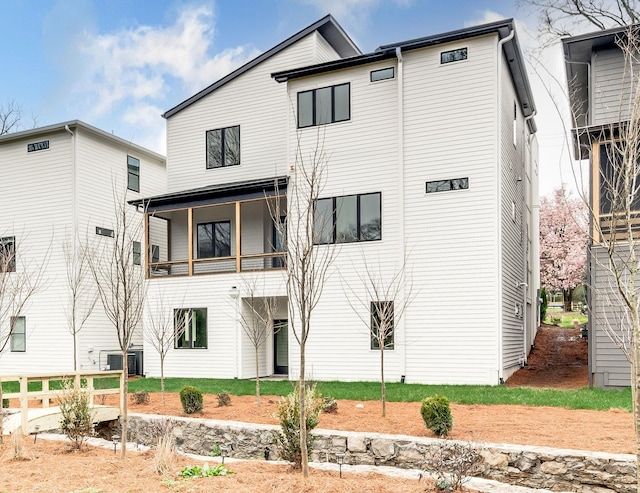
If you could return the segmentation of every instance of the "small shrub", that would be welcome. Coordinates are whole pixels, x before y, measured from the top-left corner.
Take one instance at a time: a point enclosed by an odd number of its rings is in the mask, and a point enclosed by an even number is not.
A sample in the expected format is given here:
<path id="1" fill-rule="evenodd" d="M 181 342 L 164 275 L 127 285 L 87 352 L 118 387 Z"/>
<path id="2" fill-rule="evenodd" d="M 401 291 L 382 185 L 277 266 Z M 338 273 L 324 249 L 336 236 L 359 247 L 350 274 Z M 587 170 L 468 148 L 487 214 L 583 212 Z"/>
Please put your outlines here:
<path id="1" fill-rule="evenodd" d="M 215 444 L 212 448 L 208 455 L 211 457 L 217 457 L 221 456 L 221 449 L 219 445 Z"/>
<path id="2" fill-rule="evenodd" d="M 58 401 L 62 417 L 60 423 L 61 430 L 70 440 L 74 449 L 79 450 L 86 439 L 94 434 L 94 427 L 89 393 L 85 389 L 75 387 L 74 382 L 70 380 L 66 380 L 62 382 L 60 394 L 58 396 Z"/>
<path id="3" fill-rule="evenodd" d="M 183 409 L 186 414 L 193 414 L 197 412 L 201 412 L 203 409 L 203 396 L 201 391 L 195 387 L 191 386 L 184 386 L 180 391 L 180 398 Z"/>
<path id="4" fill-rule="evenodd" d="M 231 404 L 231 398 L 230 394 L 226 391 L 221 391 L 217 396 L 218 403 L 218 407 L 223 407 L 232 405 Z"/>
<path id="5" fill-rule="evenodd" d="M 133 404 L 141 405 L 144 404 L 148 404 L 150 400 L 149 392 L 142 390 L 134 392 L 131 396 L 131 400 Z"/>
<path id="6" fill-rule="evenodd" d="M 282 431 L 274 432 L 274 442 L 279 447 L 280 457 L 284 460 L 289 461 L 294 469 L 300 469 L 302 462 L 300 434 L 300 407 L 299 403 L 300 397 L 299 387 L 297 385 L 292 392 L 286 396 L 279 405 L 274 417 L 278 419 Z M 307 451 L 311 450 L 315 437 L 309 432 L 318 425 L 319 415 L 323 408 L 323 399 L 314 384 L 306 390 L 305 397 L 307 441 Z"/>
<path id="7" fill-rule="evenodd" d="M 540 292 L 540 320 L 543 321 L 545 320 L 548 306 L 548 300 L 547 293 L 545 288 L 542 288 Z"/>
<path id="8" fill-rule="evenodd" d="M 562 320 L 562 318 L 560 317 L 555 317 L 553 316 L 549 319 L 551 320 L 551 324 L 554 325 L 558 326 L 561 324 Z"/>
<path id="9" fill-rule="evenodd" d="M 438 436 L 446 436 L 453 427 L 453 421 L 449 401 L 445 396 L 434 395 L 423 400 L 420 411 L 426 426 Z"/>
<path id="10" fill-rule="evenodd" d="M 188 466 L 182 469 L 179 474 L 185 479 L 194 478 L 208 477 L 219 476 L 224 476 L 230 474 L 234 474 L 233 472 L 227 469 L 225 465 L 221 464 L 214 467 L 210 467 L 206 462 L 202 467 L 197 465 L 193 466 Z"/>
<path id="11" fill-rule="evenodd" d="M 438 491 L 458 491 L 468 479 L 479 471 L 482 463 L 482 457 L 474 447 L 468 443 L 452 442 L 445 442 L 439 446 L 436 450 L 427 455 L 423 469 L 434 477 Z"/>
<path id="12" fill-rule="evenodd" d="M 338 412 L 338 404 L 336 400 L 331 397 L 324 397 L 323 400 L 323 412 L 330 414 L 334 414 Z"/>

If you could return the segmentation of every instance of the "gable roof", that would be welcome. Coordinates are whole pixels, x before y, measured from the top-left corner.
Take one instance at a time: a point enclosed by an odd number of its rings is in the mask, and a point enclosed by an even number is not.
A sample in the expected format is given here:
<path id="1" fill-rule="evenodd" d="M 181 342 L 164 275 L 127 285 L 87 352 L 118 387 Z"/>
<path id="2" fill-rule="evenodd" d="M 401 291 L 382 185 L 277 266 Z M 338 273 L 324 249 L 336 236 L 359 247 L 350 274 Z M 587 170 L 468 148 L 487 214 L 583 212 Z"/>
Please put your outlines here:
<path id="1" fill-rule="evenodd" d="M 72 120 L 64 122 L 50 125 L 2 135 L 0 137 L 0 144 L 17 140 L 32 138 L 49 133 L 66 131 L 67 127 L 70 129 L 79 128 L 89 132 L 103 139 L 131 149 L 140 154 L 145 154 L 151 158 L 166 162 L 166 157 L 158 153 L 127 140 L 93 126 L 78 120 Z"/>
<path id="2" fill-rule="evenodd" d="M 396 48 L 406 51 L 489 34 L 497 33 L 500 39 L 506 38 L 511 32 L 515 32 L 513 18 L 443 33 L 380 46 L 375 52 L 371 53 L 290 70 L 273 73 L 272 76 L 278 83 L 293 79 L 346 68 L 395 57 Z M 526 71 L 525 64 L 515 33 L 514 37 L 503 46 L 504 53 L 507 60 L 510 72 L 525 116 L 529 116 L 535 113 L 535 104 Z M 530 119 L 531 128 L 535 133 L 535 124 Z"/>
<path id="3" fill-rule="evenodd" d="M 162 116 L 168 118 L 201 99 L 217 89 L 238 77 L 264 61 L 272 57 L 311 33 L 317 30 L 336 51 L 340 57 L 349 57 L 361 54 L 360 50 L 333 17 L 329 14 L 290 37 L 240 67 L 174 107 L 165 112 Z"/>

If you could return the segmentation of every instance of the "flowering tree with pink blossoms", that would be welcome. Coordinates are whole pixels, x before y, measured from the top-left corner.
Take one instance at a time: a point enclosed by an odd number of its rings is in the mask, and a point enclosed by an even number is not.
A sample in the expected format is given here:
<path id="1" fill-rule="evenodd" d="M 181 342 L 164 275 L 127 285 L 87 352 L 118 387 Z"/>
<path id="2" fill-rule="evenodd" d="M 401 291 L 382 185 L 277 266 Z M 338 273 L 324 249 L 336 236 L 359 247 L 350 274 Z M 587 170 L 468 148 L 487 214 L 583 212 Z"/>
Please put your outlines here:
<path id="1" fill-rule="evenodd" d="M 542 197 L 540 208 L 540 268 L 541 284 L 549 290 L 562 292 L 564 301 L 564 311 L 571 311 L 572 300 L 574 289 L 583 283 L 586 264 L 586 257 L 588 238 L 588 210 L 582 200 L 565 195 L 564 190 L 560 188 L 553 191 L 550 197 Z"/>

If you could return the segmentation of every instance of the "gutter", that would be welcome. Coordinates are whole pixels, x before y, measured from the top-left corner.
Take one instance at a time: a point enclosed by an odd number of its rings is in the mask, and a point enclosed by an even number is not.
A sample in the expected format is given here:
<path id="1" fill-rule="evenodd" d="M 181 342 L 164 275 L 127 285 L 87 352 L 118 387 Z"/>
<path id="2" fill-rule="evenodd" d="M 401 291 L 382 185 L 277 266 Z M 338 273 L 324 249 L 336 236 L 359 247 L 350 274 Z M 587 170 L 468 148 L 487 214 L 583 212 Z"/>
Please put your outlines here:
<path id="1" fill-rule="evenodd" d="M 510 34 L 504 38 L 499 40 L 497 46 L 497 84 L 496 125 L 497 147 L 496 152 L 497 174 L 496 201 L 498 213 L 497 243 L 498 259 L 497 272 L 498 270 L 498 278 L 497 315 L 498 329 L 497 334 L 498 338 L 497 343 L 498 353 L 497 357 L 498 369 L 498 383 L 504 383 L 503 375 L 503 317 L 502 319 L 503 289 L 502 284 L 503 280 L 502 257 L 502 222 L 503 218 L 502 203 L 502 179 L 501 175 L 502 167 L 502 136 L 501 129 L 502 87 L 502 79 L 503 45 L 514 38 L 515 34 L 514 30 L 510 28 Z"/>

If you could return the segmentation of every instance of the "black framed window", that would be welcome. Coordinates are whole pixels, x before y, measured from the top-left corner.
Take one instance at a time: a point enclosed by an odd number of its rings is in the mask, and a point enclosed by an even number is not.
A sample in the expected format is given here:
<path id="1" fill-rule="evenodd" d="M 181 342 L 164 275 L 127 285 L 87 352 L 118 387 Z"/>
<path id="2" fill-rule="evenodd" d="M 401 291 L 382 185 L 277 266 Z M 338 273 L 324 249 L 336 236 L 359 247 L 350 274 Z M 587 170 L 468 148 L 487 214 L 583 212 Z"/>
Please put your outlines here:
<path id="1" fill-rule="evenodd" d="M 131 156 L 127 156 L 127 165 L 128 175 L 127 188 L 132 191 L 139 192 L 140 190 L 140 163 L 139 159 Z"/>
<path id="2" fill-rule="evenodd" d="M 240 164 L 240 126 L 233 126 L 206 131 L 206 168 L 209 169 L 231 166 Z"/>
<path id="3" fill-rule="evenodd" d="M 390 79 L 394 79 L 395 73 L 394 66 L 382 69 L 376 70 L 370 72 L 370 81 L 373 82 Z"/>
<path id="4" fill-rule="evenodd" d="M 174 309 L 174 339 L 175 343 L 174 347 L 177 349 L 207 349 L 207 308 L 189 308 L 187 309 Z"/>
<path id="5" fill-rule="evenodd" d="M 227 257 L 231 255 L 231 236 L 230 221 L 221 221 L 217 222 L 203 223 L 197 225 L 197 258 Z"/>
<path id="6" fill-rule="evenodd" d="M 350 83 L 343 84 L 305 91 L 298 93 L 298 127 L 301 128 L 350 120 Z"/>
<path id="7" fill-rule="evenodd" d="M 443 180 L 432 181 L 426 182 L 426 193 L 431 193 L 454 190 L 461 190 L 469 188 L 469 181 L 468 176 L 467 178 L 463 178 Z"/>
<path id="8" fill-rule="evenodd" d="M 394 301 L 371 301 L 371 349 L 380 349 L 382 343 L 385 350 L 394 349 L 394 326 L 395 322 L 394 305 Z"/>
<path id="9" fill-rule="evenodd" d="M 8 237 L 4 237 L 0 238 L 0 273 L 15 272 L 16 270 L 16 247 L 15 236 Z"/>
<path id="10" fill-rule="evenodd" d="M 451 63 L 457 61 L 466 60 L 468 57 L 468 48 L 464 47 L 459 49 L 441 52 L 440 56 L 441 60 L 441 64 Z"/>
<path id="11" fill-rule="evenodd" d="M 11 326 L 10 347 L 11 352 L 26 352 L 26 318 L 22 316 L 17 317 L 11 317 L 10 322 Z"/>
<path id="12" fill-rule="evenodd" d="M 137 241 L 133 241 L 132 250 L 133 261 L 134 265 L 141 265 L 141 243 Z"/>
<path id="13" fill-rule="evenodd" d="M 365 241 L 381 240 L 381 192 L 353 195 L 320 199 L 316 202 L 314 218 L 314 240 L 315 244 L 340 243 L 345 243 Z"/>

